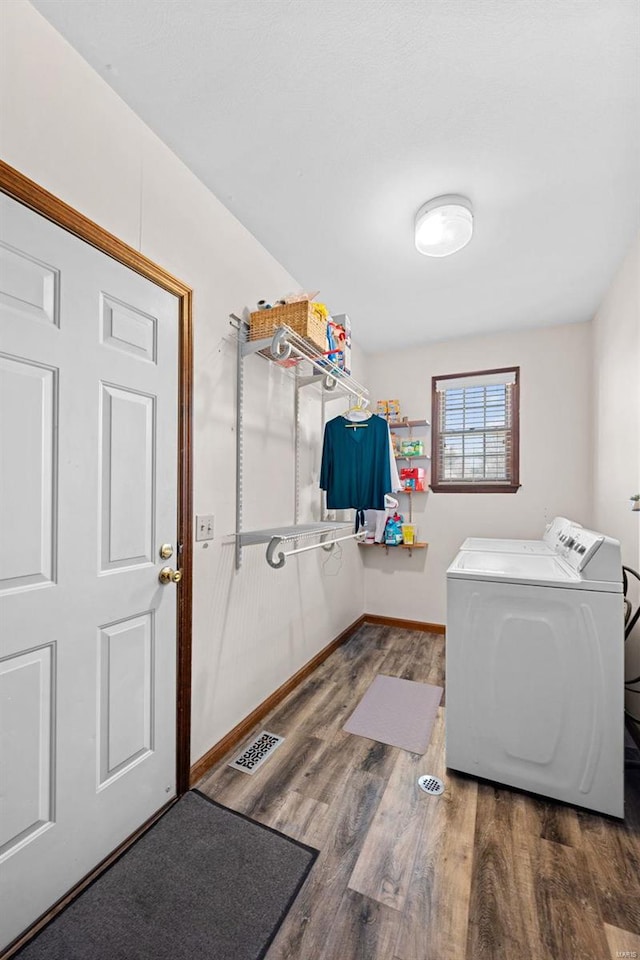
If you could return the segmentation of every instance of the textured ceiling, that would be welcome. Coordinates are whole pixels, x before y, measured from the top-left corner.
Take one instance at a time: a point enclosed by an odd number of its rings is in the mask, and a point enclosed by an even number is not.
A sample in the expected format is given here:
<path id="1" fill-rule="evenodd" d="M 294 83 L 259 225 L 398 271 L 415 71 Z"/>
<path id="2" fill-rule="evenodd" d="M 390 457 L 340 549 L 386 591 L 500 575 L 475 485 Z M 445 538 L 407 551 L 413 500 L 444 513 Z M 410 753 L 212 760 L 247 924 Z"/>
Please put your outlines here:
<path id="1" fill-rule="evenodd" d="M 319 289 L 331 310 L 351 314 L 355 338 L 367 350 L 482 332 L 590 319 L 640 226 L 640 69 L 638 0 L 215 0 L 34 0 L 34 5 L 307 289 Z M 413 245 L 413 217 L 424 200 L 445 193 L 465 193 L 475 206 L 475 233 L 470 245 L 448 259 L 420 257 Z M 284 291 L 264 290 L 264 297 L 276 299 Z"/>

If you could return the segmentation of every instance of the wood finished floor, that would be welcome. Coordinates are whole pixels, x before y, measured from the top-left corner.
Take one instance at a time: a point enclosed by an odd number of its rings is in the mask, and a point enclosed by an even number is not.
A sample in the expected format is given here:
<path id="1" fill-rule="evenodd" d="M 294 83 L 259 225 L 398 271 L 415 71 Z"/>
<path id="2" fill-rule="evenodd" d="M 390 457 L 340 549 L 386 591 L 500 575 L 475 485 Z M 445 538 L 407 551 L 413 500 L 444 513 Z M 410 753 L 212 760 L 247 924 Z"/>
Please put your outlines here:
<path id="1" fill-rule="evenodd" d="M 424 757 L 342 732 L 342 726 L 378 672 L 422 682 L 444 683 L 444 638 L 436 635 L 365 625 L 259 725 L 287 739 L 262 768 L 250 776 L 219 763 L 197 786 L 212 798 L 320 850 L 316 864 L 268 952 L 266 960 L 575 960 L 604 960 L 640 956 L 640 775 L 627 775 L 626 819 L 623 823 L 446 772 L 444 757 L 444 706 L 440 706 L 429 749 Z M 447 791 L 434 799 L 418 791 L 416 777 L 428 771 L 444 778 Z"/>

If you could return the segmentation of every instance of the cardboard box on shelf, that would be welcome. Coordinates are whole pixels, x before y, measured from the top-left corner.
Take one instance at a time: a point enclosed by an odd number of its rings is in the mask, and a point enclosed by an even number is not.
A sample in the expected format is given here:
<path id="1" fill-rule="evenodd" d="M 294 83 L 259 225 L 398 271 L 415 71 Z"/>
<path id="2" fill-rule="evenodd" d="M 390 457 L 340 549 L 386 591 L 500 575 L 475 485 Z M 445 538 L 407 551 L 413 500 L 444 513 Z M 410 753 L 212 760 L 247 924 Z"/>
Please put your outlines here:
<path id="1" fill-rule="evenodd" d="M 387 400 L 388 419 L 393 422 L 400 421 L 400 404 L 399 400 L 395 399 L 393 400 Z"/>

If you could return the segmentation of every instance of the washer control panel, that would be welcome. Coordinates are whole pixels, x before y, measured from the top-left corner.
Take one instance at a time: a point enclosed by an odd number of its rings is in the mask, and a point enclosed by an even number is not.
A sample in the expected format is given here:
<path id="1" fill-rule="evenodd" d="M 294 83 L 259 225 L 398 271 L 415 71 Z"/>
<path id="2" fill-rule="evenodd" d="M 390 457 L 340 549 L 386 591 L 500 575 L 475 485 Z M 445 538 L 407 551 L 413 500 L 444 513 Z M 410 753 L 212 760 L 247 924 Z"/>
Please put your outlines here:
<path id="1" fill-rule="evenodd" d="M 597 581 L 622 581 L 622 564 L 619 542 L 603 535 L 576 525 L 572 526 L 559 533 L 556 550 L 568 564 L 586 579 Z"/>
<path id="2" fill-rule="evenodd" d="M 582 570 L 588 561 L 603 542 L 604 537 L 583 528 L 570 528 L 559 535 L 558 542 L 558 551 L 576 570 Z"/>
<path id="3" fill-rule="evenodd" d="M 561 538 L 566 532 L 572 528 L 578 529 L 580 525 L 560 516 L 556 516 L 546 527 L 543 536 L 543 540 L 556 550 L 561 542 Z"/>

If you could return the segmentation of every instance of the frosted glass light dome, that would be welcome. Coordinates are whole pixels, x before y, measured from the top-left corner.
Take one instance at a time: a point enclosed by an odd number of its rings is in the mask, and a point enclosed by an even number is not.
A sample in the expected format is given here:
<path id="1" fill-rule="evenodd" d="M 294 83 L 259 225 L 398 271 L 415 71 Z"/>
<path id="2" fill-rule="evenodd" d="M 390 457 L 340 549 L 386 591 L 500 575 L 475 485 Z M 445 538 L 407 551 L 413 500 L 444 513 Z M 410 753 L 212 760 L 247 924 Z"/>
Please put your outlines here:
<path id="1" fill-rule="evenodd" d="M 435 257 L 443 257 L 454 253 L 463 248 L 470 241 L 473 231 L 473 215 L 470 201 L 458 195 L 447 195 L 432 199 L 423 205 L 417 213 L 415 223 L 415 244 L 418 251 L 422 254 Z"/>

